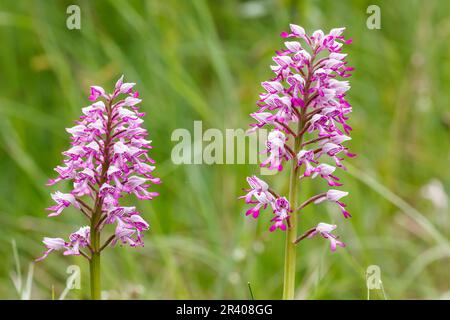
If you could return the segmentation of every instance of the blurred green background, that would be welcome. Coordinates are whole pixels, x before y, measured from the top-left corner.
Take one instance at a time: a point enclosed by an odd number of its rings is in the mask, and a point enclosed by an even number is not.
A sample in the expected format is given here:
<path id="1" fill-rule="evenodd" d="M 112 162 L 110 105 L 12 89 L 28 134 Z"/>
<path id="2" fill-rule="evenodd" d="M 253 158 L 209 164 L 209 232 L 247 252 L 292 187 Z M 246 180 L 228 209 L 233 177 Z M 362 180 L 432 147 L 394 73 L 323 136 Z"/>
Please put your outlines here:
<path id="1" fill-rule="evenodd" d="M 121 73 L 137 85 L 143 99 L 143 110 L 147 112 L 146 121 L 154 147 L 152 155 L 158 162 L 156 174 L 165 182 L 156 188 L 162 195 L 153 201 L 137 203 L 152 228 L 146 235 L 146 247 L 138 249 L 121 247 L 107 250 L 103 256 L 103 285 L 106 298 L 133 299 L 189 298 L 194 299 L 249 299 L 247 281 L 251 284 L 256 299 L 281 298 L 285 234 L 268 232 L 268 213 L 257 221 L 243 216 L 247 206 L 236 200 L 246 185 L 245 176 L 259 173 L 257 165 L 174 165 L 170 159 L 172 147 L 171 134 L 175 128 L 193 129 L 193 120 L 203 120 L 203 128 L 247 128 L 262 82 L 270 77 L 271 55 L 283 45 L 278 33 L 287 30 L 290 22 L 304 26 L 307 31 L 346 26 L 346 36 L 355 40 L 347 48 L 350 64 L 356 67 L 348 96 L 354 110 L 350 123 L 353 127 L 353 139 L 348 146 L 360 156 L 347 162 L 350 171 L 340 174 L 350 195 L 346 200 L 353 218 L 345 221 L 335 206 L 323 205 L 309 208 L 300 221 L 300 233 L 320 221 L 338 223 L 337 233 L 349 246 L 332 254 L 325 240 L 316 239 L 302 242 L 298 247 L 297 297 L 304 299 L 367 299 L 366 268 L 371 265 L 379 266 L 386 297 L 390 299 L 450 299 L 450 223 L 448 197 L 450 190 L 449 150 L 450 126 L 450 1 L 234 1 L 119 1 L 45 1 L 3 0 L 0 5 L 0 256 L 0 299 L 20 299 L 11 278 L 18 274 L 17 263 L 24 283 L 32 260 L 43 252 L 42 236 L 65 237 L 84 223 L 82 216 L 70 208 L 57 218 L 47 218 L 44 208 L 51 204 L 50 192 L 57 188 L 44 186 L 70 143 L 64 128 L 70 127 L 86 104 L 90 84 L 99 84 L 110 90 Z M 53 286 L 55 299 L 64 290 L 68 266 L 74 264 L 81 266 L 81 290 L 70 290 L 65 299 L 88 298 L 88 269 L 85 259 L 55 254 L 33 266 L 31 299 L 51 299 Z M 66 7 L 75 3 L 81 7 L 81 30 L 66 29 Z M 370 30 L 366 27 L 367 7 L 376 3 L 381 9 L 381 30 Z M 302 185 L 302 199 L 324 189 L 323 183 Z M 281 192 L 287 192 L 286 180 L 281 176 L 266 177 Z M 384 299 L 383 290 L 372 290 L 370 299 Z M 17 244 L 17 258 L 13 253 L 12 240 Z"/>

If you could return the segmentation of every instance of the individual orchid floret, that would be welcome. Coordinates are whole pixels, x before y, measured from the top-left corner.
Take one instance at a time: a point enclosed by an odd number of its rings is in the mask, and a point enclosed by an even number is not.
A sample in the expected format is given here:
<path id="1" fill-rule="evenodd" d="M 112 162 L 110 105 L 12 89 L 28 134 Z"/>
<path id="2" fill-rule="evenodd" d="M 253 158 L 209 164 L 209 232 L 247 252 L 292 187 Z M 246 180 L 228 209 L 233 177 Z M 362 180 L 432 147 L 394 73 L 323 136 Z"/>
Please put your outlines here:
<path id="1" fill-rule="evenodd" d="M 47 249 L 41 257 L 36 259 L 36 261 L 40 261 L 46 258 L 50 253 L 54 251 L 58 251 L 66 248 L 67 247 L 67 243 L 61 238 L 54 238 L 44 237 L 43 242 L 45 246 Z"/>
<path id="2" fill-rule="evenodd" d="M 281 33 L 281 37 L 285 38 L 290 37 L 296 37 L 300 38 L 307 39 L 307 37 L 304 28 L 295 24 L 290 24 L 290 27 L 291 33 L 283 32 Z"/>
<path id="3" fill-rule="evenodd" d="M 276 169 L 280 172 L 283 168 L 282 163 L 283 160 L 288 160 L 292 157 L 285 145 L 286 137 L 284 133 L 279 130 L 275 129 L 270 132 L 268 136 L 267 144 L 267 148 L 266 152 L 270 154 L 269 155 L 266 160 L 261 163 L 261 167 L 267 166 L 271 170 Z"/>
<path id="4" fill-rule="evenodd" d="M 334 175 L 333 174 L 333 173 L 336 169 L 336 167 L 323 163 L 322 163 L 315 168 L 314 172 L 311 177 L 312 178 L 314 179 L 315 177 L 319 176 L 323 178 L 327 181 L 329 186 L 342 186 L 342 184 L 338 182 L 340 179 Z"/>
<path id="5" fill-rule="evenodd" d="M 285 197 L 280 197 L 275 200 L 274 211 L 275 217 L 270 221 L 274 223 L 273 224 L 270 228 L 270 232 L 272 232 L 276 230 L 277 229 L 284 231 L 286 230 L 286 221 L 288 220 L 291 210 L 289 202 Z"/>
<path id="6" fill-rule="evenodd" d="M 310 124 L 308 128 L 308 133 L 312 133 L 313 131 L 317 130 L 318 134 L 318 137 L 329 137 L 333 132 L 337 130 L 333 119 L 325 115 L 321 114 L 314 114 L 309 122 Z"/>
<path id="7" fill-rule="evenodd" d="M 286 124 L 292 121 L 297 123 L 298 117 L 293 108 L 294 107 L 301 103 L 296 100 L 292 100 L 288 95 L 280 96 L 277 94 L 267 93 L 269 94 L 262 94 L 260 102 L 260 109 L 258 112 L 250 115 L 256 119 L 263 116 L 267 119 L 266 124 L 273 124 L 276 128 L 281 125 L 283 129 L 286 129 Z M 260 115 L 267 111 L 274 111 L 274 113 L 266 114 Z"/>
<path id="8" fill-rule="evenodd" d="M 36 261 L 40 261 L 44 259 L 53 251 L 65 250 L 63 254 L 66 255 L 82 255 L 88 257 L 79 249 L 88 247 L 90 243 L 90 226 L 86 226 L 81 228 L 77 231 L 73 233 L 69 236 L 69 241 L 67 242 L 61 238 L 52 238 L 44 237 L 43 242 L 47 249 L 44 253 L 40 258 L 36 259 Z"/>
<path id="9" fill-rule="evenodd" d="M 47 216 L 51 217 L 60 215 L 63 210 L 71 205 L 72 205 L 76 208 L 80 209 L 80 206 L 76 199 L 72 194 L 68 193 L 64 193 L 57 191 L 55 193 L 51 194 L 52 199 L 58 204 L 55 205 L 47 208 L 46 210 L 53 211 Z"/>
<path id="10" fill-rule="evenodd" d="M 275 126 L 277 125 L 273 118 L 275 118 L 273 114 L 269 112 L 262 112 L 258 113 L 253 113 L 249 115 L 254 118 L 257 122 L 257 123 L 249 125 L 253 128 L 251 128 L 247 130 L 247 134 L 250 134 L 254 132 L 260 128 L 268 124 L 274 125 Z"/>
<path id="11" fill-rule="evenodd" d="M 345 148 L 341 145 L 329 142 L 322 147 L 322 151 L 331 157 L 333 157 L 337 155 L 338 153 L 343 152 L 347 155 L 349 156 L 349 153 L 345 150 L 347 149 Z M 351 154 L 350 154 L 351 157 L 353 155 Z"/>
<path id="12" fill-rule="evenodd" d="M 149 229 L 149 225 L 139 214 L 133 214 L 128 216 L 124 215 L 117 220 L 119 220 L 115 231 L 115 238 L 111 244 L 114 245 L 118 242 L 120 242 L 123 244 L 128 244 L 133 247 L 139 246 L 143 246 L 144 244 L 142 240 L 142 231 L 145 231 Z"/>
<path id="13" fill-rule="evenodd" d="M 297 243 L 306 238 L 311 238 L 319 234 L 320 235 L 324 238 L 329 240 L 330 242 L 330 247 L 331 251 L 335 251 L 337 247 L 338 246 L 343 247 L 347 246 L 343 242 L 339 241 L 337 236 L 333 235 L 331 232 L 337 228 L 337 226 L 321 222 L 314 228 L 309 230 L 303 235 L 298 238 L 295 242 L 296 243 Z"/>
<path id="14" fill-rule="evenodd" d="M 297 155 L 297 163 L 300 168 L 303 164 L 305 167 L 305 171 L 304 169 L 303 177 L 307 177 L 311 176 L 312 173 L 316 171 L 315 167 L 311 164 L 313 163 L 315 164 L 319 163 L 313 158 L 315 158 L 314 151 L 312 150 L 301 150 Z"/>
<path id="15" fill-rule="evenodd" d="M 82 227 L 77 231 L 69 236 L 69 242 L 66 246 L 67 250 L 64 253 L 64 255 L 79 255 L 81 254 L 80 249 L 88 247 L 90 243 L 90 228 L 89 226 L 86 226 Z"/>
<path id="16" fill-rule="evenodd" d="M 138 92 L 134 90 L 135 83 L 124 82 L 123 76 L 117 81 L 113 93 L 107 93 L 101 86 L 91 86 L 89 99 L 94 103 L 81 109 L 82 114 L 73 127 L 65 129 L 71 136 L 71 147 L 62 153 L 65 158 L 62 165 L 55 168 L 58 175 L 55 179 L 49 180 L 48 185 L 53 185 L 62 181 L 70 181 L 72 189 L 66 193 L 56 191 L 51 195 L 56 204 L 46 209 L 52 212 L 48 216 L 58 216 L 66 208 L 73 207 L 82 213 L 89 221 L 89 225 L 70 235 L 68 243 L 60 238 L 44 238 L 44 244 L 47 249 L 42 259 L 53 251 L 64 250 L 64 255 L 81 255 L 89 260 L 92 265 L 97 266 L 101 251 L 117 242 L 126 243 L 133 247 L 144 245 L 142 232 L 149 229 L 149 224 L 141 217 L 138 211 L 129 212 L 120 204 L 127 195 L 132 195 L 141 200 L 151 200 L 159 194 L 148 189 L 162 181 L 153 175 L 155 161 L 148 155 L 151 148 L 151 141 L 147 140 L 148 132 L 143 126 L 145 113 L 141 112 L 138 105 L 142 102 Z M 116 224 L 116 232 L 106 239 L 101 239 L 103 228 L 109 224 Z M 92 278 L 99 277 L 97 267 L 91 267 Z M 97 284 L 93 290 L 93 297 L 98 299 L 99 289 Z"/>
<path id="17" fill-rule="evenodd" d="M 335 202 L 340 208 L 345 218 L 347 218 L 351 217 L 350 213 L 345 209 L 346 205 L 342 202 L 339 200 L 343 197 L 347 196 L 349 192 L 346 192 L 338 190 L 330 189 L 329 191 L 316 199 L 314 201 L 315 204 L 318 204 L 324 201 L 326 201 Z"/>
<path id="18" fill-rule="evenodd" d="M 314 202 L 317 204 L 325 200 L 331 201 L 333 202 L 337 202 L 342 198 L 348 195 L 348 192 L 337 190 L 331 189 L 326 193 L 325 197 L 319 199 Z"/>
<path id="19" fill-rule="evenodd" d="M 270 191 L 267 183 L 255 176 L 247 177 L 247 181 L 252 189 L 243 189 L 248 193 L 245 195 L 238 198 L 244 198 L 247 204 L 255 204 L 255 206 L 246 211 L 246 216 L 250 215 L 257 219 L 260 213 L 260 209 L 266 209 L 268 205 L 274 206 L 275 197 Z"/>
<path id="20" fill-rule="evenodd" d="M 91 89 L 91 95 L 89 96 L 89 100 L 94 101 L 95 101 L 101 96 L 102 96 L 106 98 L 108 97 L 105 95 L 105 91 L 102 87 L 98 86 L 91 86 L 90 91 Z"/>

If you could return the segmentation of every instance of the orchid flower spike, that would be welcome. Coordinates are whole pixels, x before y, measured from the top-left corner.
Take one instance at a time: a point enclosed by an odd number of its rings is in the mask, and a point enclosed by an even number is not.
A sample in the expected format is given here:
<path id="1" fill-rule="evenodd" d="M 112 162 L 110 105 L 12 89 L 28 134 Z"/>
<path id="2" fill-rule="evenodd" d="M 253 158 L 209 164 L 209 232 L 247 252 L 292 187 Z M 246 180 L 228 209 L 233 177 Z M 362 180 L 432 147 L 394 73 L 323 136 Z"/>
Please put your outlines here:
<path id="1" fill-rule="evenodd" d="M 82 108 L 82 114 L 73 127 L 65 129 L 71 136 L 71 147 L 62 153 L 65 157 L 62 165 L 55 168 L 57 178 L 49 180 L 48 185 L 53 185 L 62 181 L 68 181 L 72 187 L 67 193 L 56 191 L 50 195 L 56 204 L 47 208 L 50 217 L 61 215 L 70 207 L 76 209 L 88 219 L 89 225 L 81 228 L 70 235 L 68 241 L 58 238 L 43 238 L 46 249 L 40 261 L 54 251 L 63 251 L 63 255 L 82 255 L 88 258 L 93 254 L 99 253 L 107 246 L 117 243 L 128 244 L 133 247 L 144 245 L 142 233 L 150 227 L 137 210 L 129 210 L 120 203 L 126 195 L 133 195 L 141 200 L 150 200 L 159 195 L 157 192 L 148 190 L 152 185 L 160 183 L 160 179 L 153 176 L 155 161 L 148 155 L 152 142 L 146 139 L 148 132 L 143 126 L 144 113 L 140 112 L 138 104 L 141 103 L 138 92 L 134 90 L 135 83 L 126 83 L 123 76 L 117 81 L 113 93 L 108 93 L 100 86 L 91 86 L 89 99 L 93 104 Z M 99 243 L 100 234 L 107 224 L 116 224 L 115 232 L 103 244 Z"/>
<path id="2" fill-rule="evenodd" d="M 346 145 L 350 140 L 351 126 L 347 124 L 352 108 L 346 96 L 351 86 L 347 78 L 351 76 L 352 67 L 348 67 L 347 56 L 343 46 L 351 43 L 351 39 L 344 38 L 345 28 L 334 28 L 327 33 L 321 30 L 316 30 L 310 34 L 301 26 L 290 24 L 290 30 L 280 34 L 285 41 L 283 48 L 275 53 L 272 59 L 273 63 L 270 67 L 274 74 L 271 78 L 261 82 L 262 92 L 257 103 L 257 110 L 249 115 L 257 122 L 251 124 L 247 133 L 251 134 L 262 128 L 269 130 L 265 151 L 267 158 L 259 165 L 281 173 L 288 164 L 290 168 L 290 188 L 307 179 L 322 178 L 329 187 L 339 187 L 343 185 L 337 174 L 338 169 L 345 170 L 344 161 L 355 156 Z M 308 205 L 328 201 L 336 204 L 345 218 L 351 217 L 342 198 L 348 195 L 346 191 L 331 189 L 310 198 L 299 205 L 297 192 L 290 192 L 290 199 L 277 194 L 268 184 L 255 176 L 246 179 L 251 187 L 242 198 L 254 207 L 247 210 L 245 214 L 257 218 L 261 216 L 261 209 L 272 207 L 274 215 L 270 220 L 270 231 L 280 230 L 287 231 L 297 228 L 295 216 Z M 339 246 L 345 246 L 330 233 L 337 226 L 321 223 L 311 230 L 311 237 L 317 234 L 330 241 L 332 250 Z"/>

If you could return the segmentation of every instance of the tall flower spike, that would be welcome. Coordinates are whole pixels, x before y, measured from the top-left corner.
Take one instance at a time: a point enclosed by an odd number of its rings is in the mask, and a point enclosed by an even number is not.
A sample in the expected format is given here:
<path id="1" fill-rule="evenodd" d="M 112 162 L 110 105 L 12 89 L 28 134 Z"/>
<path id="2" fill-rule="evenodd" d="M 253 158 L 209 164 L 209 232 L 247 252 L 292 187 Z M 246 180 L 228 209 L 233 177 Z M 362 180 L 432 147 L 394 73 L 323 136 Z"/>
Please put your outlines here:
<path id="1" fill-rule="evenodd" d="M 330 187 L 343 186 L 336 172 L 338 168 L 346 170 L 343 162 L 346 157 L 355 157 L 343 143 L 349 140 L 352 129 L 347 122 L 353 108 L 345 98 L 351 84 L 346 80 L 353 68 L 349 67 L 346 60 L 347 54 L 343 53 L 343 46 L 352 42 L 343 37 L 344 28 L 333 28 L 328 34 L 319 29 L 308 35 L 304 28 L 291 23 L 290 31 L 281 33 L 281 38 L 288 38 L 283 47 L 272 59 L 274 63 L 270 67 L 274 74 L 272 78 L 261 83 L 263 90 L 257 103 L 258 110 L 250 115 L 258 122 L 250 125 L 249 134 L 263 128 L 270 130 L 266 144 L 268 157 L 259 165 L 273 170 L 282 171 L 290 163 L 290 179 L 289 198 L 279 196 L 264 183 L 264 190 L 257 191 L 254 187 L 245 197 L 247 203 L 257 204 L 246 213 L 256 218 L 260 216 L 260 208 L 271 206 L 275 214 L 271 219 L 270 231 L 280 230 L 287 232 L 286 243 L 284 298 L 293 298 L 295 273 L 295 248 L 297 229 L 296 214 L 310 204 L 328 201 L 336 203 L 346 218 L 351 214 L 345 209 L 346 205 L 340 200 L 347 192 L 332 189 L 312 197 L 298 205 L 297 184 L 309 178 L 322 177 Z M 343 243 L 337 240 L 331 233 L 335 226 L 331 229 L 322 223 L 315 228 L 313 235 L 318 234 L 331 242 L 332 252 L 338 246 L 344 247 Z M 256 181 L 257 177 L 250 178 Z"/>
<path id="2" fill-rule="evenodd" d="M 67 193 L 57 191 L 51 195 L 56 204 L 48 208 L 50 217 L 60 215 L 66 208 L 71 206 L 80 211 L 88 220 L 90 224 L 70 235 L 67 242 L 60 238 L 44 238 L 44 244 L 47 249 L 42 257 L 37 260 L 41 260 L 53 251 L 64 250 L 64 255 L 81 255 L 89 259 L 91 264 L 91 285 L 93 298 L 99 298 L 98 271 L 100 252 L 108 246 L 118 243 L 127 244 L 133 247 L 144 246 L 142 232 L 149 229 L 149 225 L 134 208 L 130 209 L 121 205 L 121 199 L 129 193 L 142 200 L 151 200 L 159 193 L 148 190 L 152 184 L 160 184 L 160 179 L 153 176 L 155 162 L 147 153 L 152 148 L 150 140 L 145 140 L 148 134 L 146 129 L 142 127 L 144 113 L 140 112 L 138 105 L 141 101 L 138 92 L 133 90 L 135 83 L 125 83 L 122 76 L 117 82 L 112 93 L 108 93 L 101 87 L 92 85 L 89 99 L 94 103 L 82 109 L 82 114 L 73 127 L 65 129 L 71 136 L 71 147 L 62 153 L 65 157 L 63 165 L 55 168 L 58 175 L 55 179 L 49 180 L 48 185 L 53 185 L 61 181 L 71 182 L 72 190 Z M 115 232 L 101 244 L 101 233 L 107 224 L 116 224 Z"/>

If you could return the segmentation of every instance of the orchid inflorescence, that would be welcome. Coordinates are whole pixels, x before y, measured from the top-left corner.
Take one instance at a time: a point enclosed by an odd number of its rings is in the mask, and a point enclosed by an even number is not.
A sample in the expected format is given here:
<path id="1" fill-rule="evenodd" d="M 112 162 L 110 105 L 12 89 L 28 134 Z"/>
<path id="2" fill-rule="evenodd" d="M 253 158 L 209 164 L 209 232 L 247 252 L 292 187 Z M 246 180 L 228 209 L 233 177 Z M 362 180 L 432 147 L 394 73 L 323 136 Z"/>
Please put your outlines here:
<path id="1" fill-rule="evenodd" d="M 145 139 L 148 135 L 147 130 L 142 127 L 144 113 L 139 112 L 139 93 L 132 90 L 135 84 L 123 82 L 123 76 L 117 81 L 113 93 L 109 94 L 100 86 L 92 86 L 89 98 L 94 103 L 82 109 L 82 115 L 74 127 L 65 130 L 71 134 L 71 148 L 61 153 L 66 157 L 62 165 L 55 168 L 58 175 L 56 179 L 49 180 L 48 185 L 53 185 L 62 181 L 69 181 L 73 186 L 71 191 L 67 193 L 56 191 L 51 195 L 56 204 L 48 208 L 51 217 L 60 215 L 64 209 L 71 206 L 79 211 L 86 217 L 90 224 L 69 235 L 68 241 L 61 238 L 44 238 L 43 242 L 47 249 L 39 260 L 45 259 L 51 251 L 64 250 L 64 255 L 81 255 L 89 259 L 91 254 L 98 253 L 108 246 L 118 243 L 127 244 L 134 247 L 143 245 L 142 231 L 148 230 L 149 225 L 141 216 L 135 207 L 122 206 L 118 201 L 127 194 L 133 194 L 140 200 L 150 200 L 159 193 L 147 190 L 151 184 L 159 184 L 161 179 L 153 177 L 154 161 L 148 155 L 148 151 L 151 147 L 151 141 Z M 100 243 L 100 234 L 106 225 L 115 224 L 115 231 L 104 243 Z"/>
<path id="2" fill-rule="evenodd" d="M 266 92 L 261 94 L 258 103 L 259 110 L 250 116 L 258 122 L 252 125 L 249 134 L 263 127 L 270 127 L 266 145 L 267 159 L 261 163 L 261 167 L 267 167 L 272 170 L 282 171 L 285 163 L 290 161 L 296 179 L 300 179 L 321 177 L 332 187 L 338 187 L 342 185 L 335 173 L 337 167 L 345 170 L 342 155 L 354 157 L 342 143 L 349 141 L 351 128 L 346 122 L 352 109 L 350 105 L 345 99 L 346 91 L 350 89 L 349 82 L 338 78 L 348 78 L 353 68 L 347 66 L 345 59 L 347 55 L 341 52 L 343 44 L 352 43 L 341 35 L 346 28 L 334 28 L 327 35 L 321 30 L 314 31 L 311 35 L 306 34 L 304 29 L 298 25 L 290 24 L 291 33 L 283 32 L 280 36 L 294 40 L 285 42 L 286 49 L 277 52 L 273 59 L 276 64 L 270 67 L 275 74 L 273 79 L 261 83 Z M 337 204 L 345 218 L 351 217 L 341 200 L 348 192 L 332 189 L 312 197 L 299 206 L 293 207 L 296 202 L 296 194 L 289 200 L 279 195 L 264 181 L 255 176 L 247 177 L 251 189 L 246 189 L 245 202 L 254 206 L 245 213 L 257 219 L 261 209 L 271 208 L 274 214 L 270 230 L 285 230 L 292 227 L 290 223 L 291 216 L 301 211 L 312 202 L 316 204 L 327 201 Z M 339 246 L 345 246 L 332 232 L 337 226 L 324 223 L 320 223 L 297 239 L 295 243 L 318 234 L 329 240 L 333 251 Z M 333 165 L 323 162 L 330 159 Z M 303 40 L 304 46 L 296 39 Z"/>

